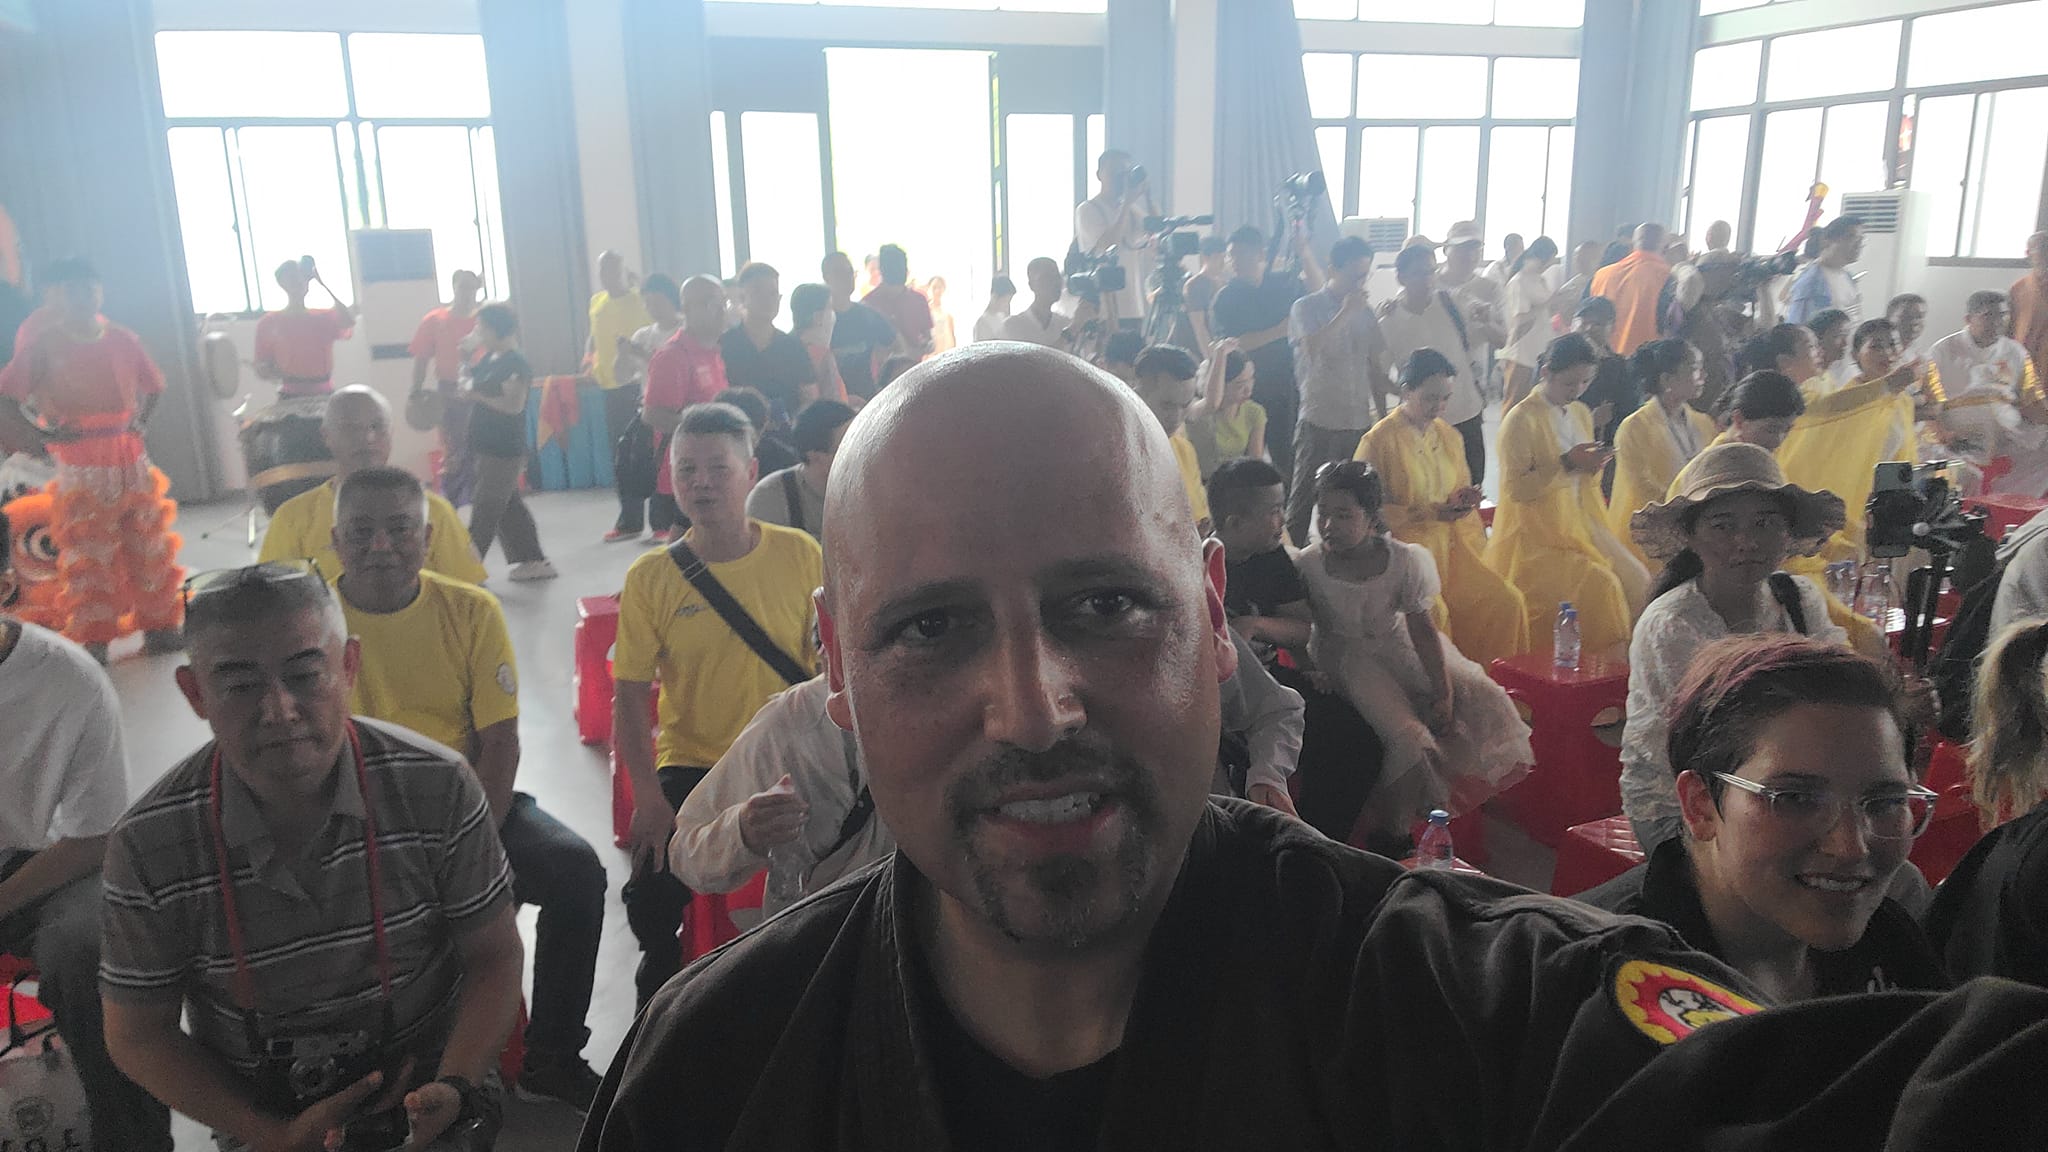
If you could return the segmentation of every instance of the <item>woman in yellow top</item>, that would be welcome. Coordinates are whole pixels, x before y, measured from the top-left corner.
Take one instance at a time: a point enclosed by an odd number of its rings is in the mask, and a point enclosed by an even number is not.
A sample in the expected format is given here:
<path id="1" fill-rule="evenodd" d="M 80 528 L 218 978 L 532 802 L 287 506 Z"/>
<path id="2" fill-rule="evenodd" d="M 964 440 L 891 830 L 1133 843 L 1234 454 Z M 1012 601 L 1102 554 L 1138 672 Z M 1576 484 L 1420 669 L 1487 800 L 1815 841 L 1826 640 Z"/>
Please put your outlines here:
<path id="1" fill-rule="evenodd" d="M 1411 354 L 1400 376 L 1402 399 L 1398 408 L 1376 424 L 1362 440 L 1354 458 L 1371 464 L 1385 487 L 1384 517 L 1394 538 L 1426 549 L 1434 560 L 1442 588 L 1433 616 L 1460 652 L 1483 667 L 1495 659 L 1526 651 L 1529 645 L 1527 615 L 1523 595 L 1484 562 L 1485 534 L 1475 514 L 1482 494 L 1473 486 L 1459 433 L 1441 418 L 1455 378 L 1455 367 L 1442 353 L 1425 347 Z"/>
<path id="2" fill-rule="evenodd" d="M 1841 390 L 1816 397 L 1809 394 L 1807 410 L 1779 451 L 1780 463 L 1788 481 L 1812 491 L 1831 491 L 1842 497 L 1851 513 L 1846 527 L 1831 539 L 1820 555 L 1787 570 L 1810 576 L 1836 560 L 1863 560 L 1865 518 L 1862 513 L 1871 492 L 1875 465 L 1884 461 L 1912 460 L 1915 448 L 1912 403 L 1908 391 L 1918 378 L 1916 362 L 1899 363 L 1893 324 L 1878 318 L 1857 327 L 1852 347 L 1859 373 Z"/>
<path id="3" fill-rule="evenodd" d="M 1608 528 L 1645 566 L 1649 563 L 1629 531 L 1630 519 L 1638 509 L 1661 501 L 1682 468 L 1714 440 L 1718 431 L 1712 419 L 1689 404 L 1700 395 L 1704 385 L 1704 366 L 1699 350 L 1683 340 L 1665 339 L 1650 342 L 1639 348 L 1631 359 L 1638 387 L 1646 402 L 1618 425 L 1614 440 L 1616 470 L 1608 507 Z"/>
<path id="4" fill-rule="evenodd" d="M 1722 396 L 1723 410 L 1721 415 L 1726 426 L 1709 447 L 1729 443 L 1746 443 L 1761 447 L 1775 455 L 1806 408 L 1805 400 L 1796 383 L 1782 372 L 1766 369 L 1749 373 Z M 1677 481 L 1675 476 L 1666 494 L 1667 499 L 1675 493 Z"/>
<path id="5" fill-rule="evenodd" d="M 1578 610 L 1584 652 L 1623 655 L 1649 587 L 1649 572 L 1610 532 L 1598 480 L 1613 451 L 1593 441 L 1593 416 L 1577 399 L 1593 377 L 1601 356 L 1587 336 L 1572 332 L 1553 341 L 1542 360 L 1540 384 L 1505 416 L 1500 433 L 1501 497 L 1485 561 L 1524 595 L 1531 618 L 1540 625 L 1568 601 Z"/>
<path id="6" fill-rule="evenodd" d="M 1267 414 L 1264 407 L 1250 398 L 1255 384 L 1255 369 L 1251 360 L 1231 341 L 1219 342 L 1206 365 L 1203 393 L 1188 409 L 1185 419 L 1185 435 L 1197 453 L 1200 475 L 1205 480 L 1224 462 L 1238 458 L 1267 459 Z"/>

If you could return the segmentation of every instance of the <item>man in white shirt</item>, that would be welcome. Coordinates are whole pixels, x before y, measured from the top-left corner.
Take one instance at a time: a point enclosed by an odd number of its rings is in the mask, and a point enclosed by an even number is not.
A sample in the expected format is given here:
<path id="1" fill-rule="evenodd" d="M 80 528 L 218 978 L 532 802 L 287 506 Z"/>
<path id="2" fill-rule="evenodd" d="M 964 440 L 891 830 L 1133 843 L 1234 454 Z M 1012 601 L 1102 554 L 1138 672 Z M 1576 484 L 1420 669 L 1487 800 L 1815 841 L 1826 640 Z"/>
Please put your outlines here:
<path id="1" fill-rule="evenodd" d="M 993 278 L 989 302 L 983 313 L 976 319 L 973 330 L 974 342 L 1002 339 L 1002 326 L 1011 315 L 1011 311 L 1017 291 L 1016 286 L 1008 275 L 998 274 Z"/>
<path id="2" fill-rule="evenodd" d="M 1315 475 L 1325 463 L 1351 459 L 1361 438 L 1382 414 L 1382 398 L 1388 387 L 1386 341 L 1371 310 L 1366 284 L 1375 253 L 1363 239 L 1345 236 L 1331 248 L 1329 279 L 1323 287 L 1296 300 L 1290 309 L 1289 330 L 1301 392 L 1300 408 L 1293 434 L 1294 471 L 1286 527 L 1297 548 L 1305 546 L 1315 500 Z"/>
<path id="3" fill-rule="evenodd" d="M 106 1152 L 171 1152 L 169 1111 L 116 1069 L 106 1050 L 99 990 L 101 869 L 108 834 L 128 805 L 128 778 L 118 699 L 105 672 L 87 651 L 61 634 L 0 614 L 0 791 L 8 800 L 0 809 L 0 950 L 34 961 L 40 998 L 54 1013 L 59 1033 L 70 1053 L 89 1107 L 94 1147 Z M 0 604 L 16 589 L 8 555 L 12 529 L 0 514 Z M 79 1134 L 66 1129 L 48 1132 L 49 1147 L 80 1148 Z"/>
<path id="4" fill-rule="evenodd" d="M 1001 326 L 1001 339 L 1035 344 L 1067 351 L 1073 350 L 1069 326 L 1080 327 L 1094 314 L 1095 305 L 1084 302 L 1071 319 L 1055 310 L 1065 288 L 1059 263 L 1047 257 L 1032 259 L 1027 268 L 1027 286 L 1033 294 L 1033 301 L 1026 309 L 1007 318 Z"/>
<path id="5" fill-rule="evenodd" d="M 2048 408 L 2024 345 L 2004 334 L 2008 308 L 2005 295 L 1995 291 L 1979 291 L 1968 297 L 1964 329 L 1935 341 L 1930 354 L 1947 399 L 1938 419 L 1949 450 L 1980 467 L 1996 456 L 2011 459 L 2011 470 L 1984 486 L 1989 491 L 2038 497 L 2048 490 Z"/>
<path id="6" fill-rule="evenodd" d="M 1483 233 L 1476 221 L 1463 221 L 1452 225 L 1443 247 L 1443 259 L 1437 286 L 1449 292 L 1464 321 L 1474 366 L 1474 378 L 1483 388 L 1490 378 L 1494 352 L 1506 345 L 1508 335 L 1504 285 L 1480 273 L 1484 242 Z"/>
<path id="7" fill-rule="evenodd" d="M 1520 258 L 1525 250 L 1525 240 L 1520 233 L 1508 233 L 1503 238 L 1503 255 L 1501 259 L 1487 266 L 1483 275 L 1505 288 L 1510 279 L 1515 262 Z"/>
<path id="8" fill-rule="evenodd" d="M 1144 287 L 1150 264 L 1142 247 L 1149 239 L 1142 223 L 1152 204 L 1147 175 L 1126 152 L 1112 149 L 1100 155 L 1096 174 L 1101 187 L 1097 196 L 1077 206 L 1074 214 L 1076 241 L 1083 253 L 1098 257 L 1114 247 L 1127 278 L 1124 290 L 1104 294 L 1103 311 L 1112 328 L 1125 322 L 1141 324 L 1145 315 Z"/>
<path id="9" fill-rule="evenodd" d="M 1432 348 L 1446 355 L 1457 371 L 1442 419 L 1456 427 L 1461 434 L 1474 483 L 1483 483 L 1485 456 L 1483 429 L 1483 400 L 1477 382 L 1476 355 L 1481 347 L 1470 320 L 1463 315 L 1449 293 L 1438 287 L 1435 246 L 1425 238 L 1412 242 L 1397 255 L 1395 266 L 1402 292 L 1382 307 L 1379 318 L 1389 363 L 1403 363 L 1416 349 Z"/>

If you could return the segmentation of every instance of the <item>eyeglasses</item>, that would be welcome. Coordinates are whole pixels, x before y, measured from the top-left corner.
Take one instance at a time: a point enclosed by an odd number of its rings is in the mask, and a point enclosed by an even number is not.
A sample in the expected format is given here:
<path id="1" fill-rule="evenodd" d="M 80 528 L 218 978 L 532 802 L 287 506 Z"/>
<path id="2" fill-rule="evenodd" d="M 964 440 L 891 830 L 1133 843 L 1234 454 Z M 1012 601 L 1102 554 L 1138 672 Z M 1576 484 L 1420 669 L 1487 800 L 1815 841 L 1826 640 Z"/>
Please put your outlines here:
<path id="1" fill-rule="evenodd" d="M 189 608 L 194 601 L 216 594 L 242 588 L 278 586 L 309 578 L 319 581 L 324 589 L 327 582 L 316 560 L 309 557 L 270 562 L 236 568 L 218 569 L 193 574 L 183 584 L 181 590 L 184 605 Z"/>
<path id="2" fill-rule="evenodd" d="M 1823 788 L 1767 786 L 1723 771 L 1711 774 L 1718 781 L 1764 798 L 1769 814 L 1788 828 L 1816 837 L 1833 829 L 1852 805 L 1859 810 L 1867 835 L 1877 840 L 1911 840 L 1925 832 L 1934 814 L 1938 793 L 1917 786 L 1896 792 L 1884 792 L 1849 799 Z"/>

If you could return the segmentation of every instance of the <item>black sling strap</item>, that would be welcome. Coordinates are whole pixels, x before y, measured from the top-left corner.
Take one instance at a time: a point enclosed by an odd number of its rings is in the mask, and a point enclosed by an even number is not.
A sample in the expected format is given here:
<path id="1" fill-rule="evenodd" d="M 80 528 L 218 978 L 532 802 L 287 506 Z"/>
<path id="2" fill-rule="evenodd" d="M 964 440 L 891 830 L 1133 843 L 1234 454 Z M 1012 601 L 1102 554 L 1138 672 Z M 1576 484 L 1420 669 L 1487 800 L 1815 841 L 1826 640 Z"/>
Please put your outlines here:
<path id="1" fill-rule="evenodd" d="M 812 674 L 798 661 L 782 650 L 712 574 L 703 560 L 681 539 L 668 546 L 668 554 L 686 580 L 699 592 L 727 625 L 743 642 L 790 686 L 812 679 Z"/>
<path id="2" fill-rule="evenodd" d="M 794 471 L 786 471 L 782 473 L 781 482 L 790 519 L 789 526 L 804 531 L 808 531 L 804 514 L 800 480 Z"/>
<path id="3" fill-rule="evenodd" d="M 854 733 L 842 730 L 845 761 L 851 785 L 855 794 L 853 804 L 840 826 L 831 847 L 819 856 L 820 861 L 829 858 L 847 845 L 866 825 L 873 815 L 874 805 L 871 793 L 862 780 L 858 765 L 858 748 Z"/>
<path id="4" fill-rule="evenodd" d="M 1798 585 L 1792 576 L 1783 572 L 1775 572 L 1768 579 L 1774 597 L 1785 611 L 1796 632 L 1803 636 L 1809 634 Z"/>

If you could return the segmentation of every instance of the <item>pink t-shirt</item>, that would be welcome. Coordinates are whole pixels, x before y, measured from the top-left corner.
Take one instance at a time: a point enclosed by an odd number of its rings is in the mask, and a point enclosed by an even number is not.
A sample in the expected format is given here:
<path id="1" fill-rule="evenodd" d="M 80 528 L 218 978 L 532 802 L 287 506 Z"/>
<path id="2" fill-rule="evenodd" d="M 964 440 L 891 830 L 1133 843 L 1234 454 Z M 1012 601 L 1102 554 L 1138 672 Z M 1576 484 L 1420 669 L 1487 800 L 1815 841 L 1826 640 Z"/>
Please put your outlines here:
<path id="1" fill-rule="evenodd" d="M 723 357 L 717 345 L 701 343 L 686 330 L 679 330 L 652 355 L 647 368 L 647 378 L 642 401 L 643 407 L 682 409 L 714 400 L 727 386 Z M 657 437 L 657 493 L 673 494 L 672 480 L 666 462 L 668 436 Z"/>
<path id="2" fill-rule="evenodd" d="M 337 308 L 315 311 L 267 313 L 259 319 L 256 330 L 254 359 L 257 364 L 271 363 L 289 381 L 309 382 L 296 386 L 287 382 L 282 390 L 289 392 L 324 391 L 313 384 L 331 384 L 334 360 L 333 345 L 353 332 L 353 320 L 346 312 Z"/>
<path id="3" fill-rule="evenodd" d="M 109 323 L 100 339 L 81 343 L 52 323 L 44 326 L 33 344 L 21 349 L 0 376 L 0 394 L 18 401 L 33 401 L 47 420 L 66 425 L 90 416 L 120 414 L 133 411 L 142 397 L 162 392 L 165 380 L 137 337 L 127 329 Z"/>
<path id="4" fill-rule="evenodd" d="M 459 377 L 462 362 L 461 343 L 474 329 L 477 321 L 474 313 L 457 317 L 447 305 L 428 312 L 418 326 L 409 346 L 409 352 L 414 358 L 432 356 L 434 377 L 438 381 L 455 382 Z"/>

